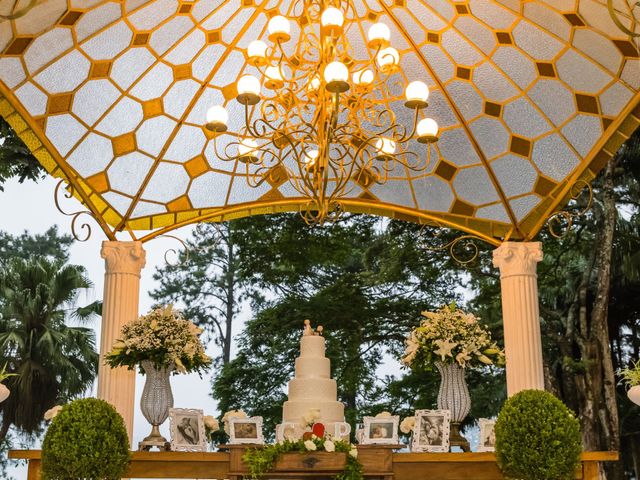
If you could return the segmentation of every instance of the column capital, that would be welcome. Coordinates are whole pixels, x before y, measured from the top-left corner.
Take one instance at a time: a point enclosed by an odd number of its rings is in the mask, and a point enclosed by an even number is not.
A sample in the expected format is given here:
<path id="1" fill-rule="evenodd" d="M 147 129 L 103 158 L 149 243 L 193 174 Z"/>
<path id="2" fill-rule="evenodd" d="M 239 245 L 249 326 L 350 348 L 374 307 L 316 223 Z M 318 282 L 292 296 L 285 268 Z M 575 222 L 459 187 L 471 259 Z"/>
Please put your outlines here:
<path id="1" fill-rule="evenodd" d="M 541 261 L 543 257 L 542 246 L 541 242 L 505 242 L 493 251 L 493 265 L 500 269 L 502 279 L 514 275 L 536 275 L 536 271 L 537 263 Z"/>
<path id="2" fill-rule="evenodd" d="M 121 273 L 135 275 L 139 277 L 141 270 L 146 265 L 146 253 L 140 241 L 102 241 L 101 257 L 105 259 L 106 274 Z"/>

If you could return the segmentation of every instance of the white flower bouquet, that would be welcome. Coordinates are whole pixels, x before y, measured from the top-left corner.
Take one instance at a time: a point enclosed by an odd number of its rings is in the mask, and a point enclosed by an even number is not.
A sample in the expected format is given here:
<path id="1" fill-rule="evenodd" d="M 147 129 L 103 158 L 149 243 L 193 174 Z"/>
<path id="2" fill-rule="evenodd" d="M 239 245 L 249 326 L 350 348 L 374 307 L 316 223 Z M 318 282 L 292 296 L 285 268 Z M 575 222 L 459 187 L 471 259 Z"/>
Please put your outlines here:
<path id="1" fill-rule="evenodd" d="M 222 420 L 224 426 L 224 430 L 227 435 L 230 435 L 230 418 L 234 417 L 237 418 L 248 418 L 247 414 L 242 410 L 230 410 L 225 413 Z"/>
<path id="2" fill-rule="evenodd" d="M 143 360 L 151 360 L 156 368 L 164 368 L 174 364 L 178 373 L 200 372 L 207 369 L 212 360 L 205 354 L 204 347 L 198 337 L 203 331 L 191 322 L 183 318 L 182 314 L 170 305 L 163 308 L 158 308 L 123 326 L 120 339 L 115 342 L 110 352 L 105 355 L 105 362 L 112 367 L 126 366 L 131 370 Z"/>
<path id="3" fill-rule="evenodd" d="M 462 367 L 474 367 L 486 365 L 504 365 L 504 353 L 491 338 L 490 332 L 478 322 L 478 318 L 472 314 L 464 312 L 453 303 L 447 306 L 443 306 L 435 312 L 422 312 L 423 319 L 418 327 L 411 331 L 405 342 L 405 350 L 402 360 L 403 364 L 413 369 L 422 370 L 430 370 L 437 361 L 447 365 L 455 363 Z"/>

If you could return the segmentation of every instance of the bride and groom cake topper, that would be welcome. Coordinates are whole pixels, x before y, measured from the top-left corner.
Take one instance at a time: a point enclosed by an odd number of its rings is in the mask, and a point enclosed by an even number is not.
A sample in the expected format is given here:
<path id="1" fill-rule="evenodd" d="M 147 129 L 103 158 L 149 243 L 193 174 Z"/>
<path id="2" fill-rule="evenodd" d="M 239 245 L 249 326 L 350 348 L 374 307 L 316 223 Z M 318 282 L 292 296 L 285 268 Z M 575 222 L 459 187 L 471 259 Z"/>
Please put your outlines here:
<path id="1" fill-rule="evenodd" d="M 323 331 L 323 327 L 320 325 L 314 330 L 311 326 L 311 321 L 307 319 L 304 322 L 303 336 L 310 336 L 312 335 L 321 336 Z"/>

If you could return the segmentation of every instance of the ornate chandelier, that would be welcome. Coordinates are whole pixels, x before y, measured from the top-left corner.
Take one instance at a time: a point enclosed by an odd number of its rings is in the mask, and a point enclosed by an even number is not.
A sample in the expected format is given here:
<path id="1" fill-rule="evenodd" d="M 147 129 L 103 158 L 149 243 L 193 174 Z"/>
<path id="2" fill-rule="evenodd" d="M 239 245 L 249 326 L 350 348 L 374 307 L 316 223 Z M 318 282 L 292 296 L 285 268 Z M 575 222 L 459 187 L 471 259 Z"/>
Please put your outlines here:
<path id="1" fill-rule="evenodd" d="M 340 199 L 346 196 L 358 185 L 364 187 L 385 183 L 396 169 L 424 170 L 429 163 L 430 149 L 420 155 L 408 147 L 411 139 L 426 145 L 437 141 L 438 125 L 432 118 L 421 118 L 421 111 L 428 106 L 429 88 L 422 81 L 405 82 L 398 51 L 390 45 L 390 30 L 384 23 L 374 23 L 368 30 L 365 58 L 357 58 L 346 33 L 353 22 L 344 21 L 354 11 L 348 0 L 300 0 L 294 7 L 295 19 L 300 28 L 299 42 L 292 46 L 289 19 L 280 15 L 272 17 L 268 23 L 269 45 L 260 40 L 251 41 L 246 52 L 248 69 L 255 69 L 259 75 L 245 74 L 237 80 L 237 100 L 244 108 L 244 125 L 222 147 L 220 138 L 228 129 L 229 114 L 222 105 L 213 105 L 207 113 L 206 128 L 214 132 L 213 143 L 217 158 L 243 163 L 248 184 L 257 187 L 266 181 L 277 183 L 286 179 L 299 194 L 310 201 L 300 209 L 309 225 L 334 219 L 341 214 Z M 412 119 L 401 125 L 391 105 L 402 101 Z"/>

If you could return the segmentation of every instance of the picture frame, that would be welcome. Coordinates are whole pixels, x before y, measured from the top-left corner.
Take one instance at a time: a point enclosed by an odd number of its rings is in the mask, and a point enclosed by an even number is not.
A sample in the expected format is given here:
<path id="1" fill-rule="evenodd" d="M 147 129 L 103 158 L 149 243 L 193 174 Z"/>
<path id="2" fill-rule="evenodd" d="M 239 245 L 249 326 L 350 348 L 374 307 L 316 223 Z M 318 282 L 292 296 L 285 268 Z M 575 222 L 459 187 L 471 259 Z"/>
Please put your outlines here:
<path id="1" fill-rule="evenodd" d="M 229 427 L 230 435 L 229 444 L 253 444 L 262 445 L 264 444 L 263 427 L 263 417 L 255 416 L 254 417 L 244 418 L 233 417 L 229 418 Z"/>
<path id="2" fill-rule="evenodd" d="M 169 411 L 171 446 L 171 451 L 188 451 L 192 452 L 201 451 L 206 451 L 206 443 L 207 441 L 205 431 L 203 410 L 196 409 L 171 408 Z"/>
<path id="3" fill-rule="evenodd" d="M 381 417 L 375 417 L 365 416 L 363 419 L 363 432 L 360 443 L 364 445 L 368 444 L 397 445 L 399 444 L 398 432 L 399 424 L 399 416 Z"/>
<path id="4" fill-rule="evenodd" d="M 415 424 L 413 432 L 412 449 L 413 452 L 448 452 L 450 447 L 449 440 L 450 433 L 451 413 L 449 410 L 416 410 L 415 415 Z"/>
<path id="5" fill-rule="evenodd" d="M 479 442 L 477 452 L 495 452 L 495 428 L 496 420 L 494 419 L 481 418 L 479 421 L 480 434 L 479 435 Z"/>

